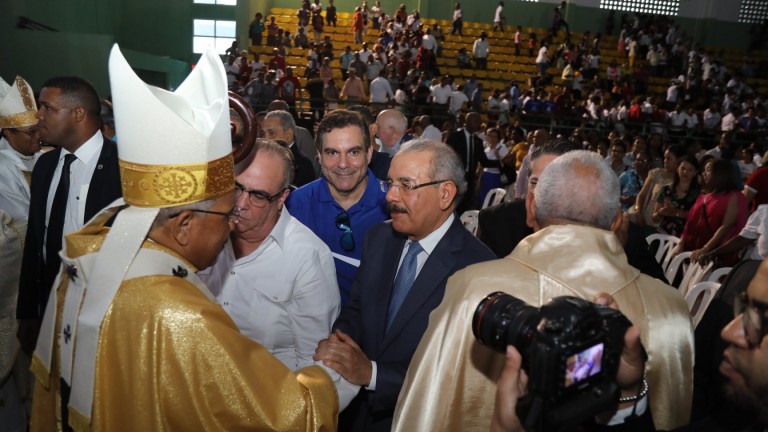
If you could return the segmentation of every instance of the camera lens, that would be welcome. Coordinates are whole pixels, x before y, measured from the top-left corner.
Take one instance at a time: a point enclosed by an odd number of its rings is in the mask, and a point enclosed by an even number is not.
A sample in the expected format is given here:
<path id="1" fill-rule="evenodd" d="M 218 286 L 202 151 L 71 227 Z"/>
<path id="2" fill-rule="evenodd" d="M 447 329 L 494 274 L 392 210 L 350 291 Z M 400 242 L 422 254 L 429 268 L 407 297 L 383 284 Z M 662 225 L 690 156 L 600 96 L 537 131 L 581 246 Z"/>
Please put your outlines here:
<path id="1" fill-rule="evenodd" d="M 519 299 L 502 292 L 495 292 L 490 294 L 478 304 L 473 319 L 472 327 L 474 335 L 480 343 L 502 353 L 506 352 L 506 345 L 513 345 L 522 353 L 527 349 L 538 322 L 539 309 L 528 305 Z"/>

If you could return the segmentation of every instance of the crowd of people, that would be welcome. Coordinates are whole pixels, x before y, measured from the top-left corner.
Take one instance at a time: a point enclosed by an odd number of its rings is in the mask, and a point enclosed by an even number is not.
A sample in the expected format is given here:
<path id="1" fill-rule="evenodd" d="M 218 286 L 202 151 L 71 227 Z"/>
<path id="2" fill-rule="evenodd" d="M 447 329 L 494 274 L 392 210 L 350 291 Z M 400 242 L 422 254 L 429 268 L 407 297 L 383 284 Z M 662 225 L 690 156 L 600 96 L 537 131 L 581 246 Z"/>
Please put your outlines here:
<path id="1" fill-rule="evenodd" d="M 760 131 L 765 128 L 765 101 L 711 54 L 688 42 L 669 18 L 640 15 L 620 22 L 622 62 L 635 69 L 628 80 L 616 64 L 599 73 L 600 34 L 571 47 L 565 2 L 556 7 L 539 52 L 540 74 L 524 92 L 516 81 L 503 88 L 485 89 L 475 75 L 463 81 L 436 70 L 443 30 L 426 26 L 402 4 L 390 18 L 377 2 L 355 8 L 351 26 L 360 49 L 337 52 L 322 27 L 338 25 L 336 7 L 315 1 L 301 4 L 295 38 L 259 13 L 248 28 L 252 45 L 272 45 L 273 57 L 265 60 L 233 44 L 224 63 L 213 51 L 204 54 L 180 93 L 165 92 L 141 82 L 116 46 L 109 59 L 112 101 L 101 100 L 90 82 L 78 77 L 53 77 L 35 91 L 22 77 L 0 87 L 0 199 L 2 286 L 3 357 L 0 362 L 0 415 L 11 430 L 53 430 L 332 430 L 355 431 L 471 430 L 523 431 L 517 407 L 534 366 L 523 361 L 525 346 L 510 346 L 505 357 L 476 342 L 471 329 L 476 306 L 492 291 L 503 291 L 538 309 L 552 297 L 574 295 L 621 311 L 633 324 L 625 333 L 614 406 L 588 421 L 588 430 L 737 429 L 766 426 L 768 263 L 768 170 Z M 684 297 L 666 280 L 645 239 L 652 232 L 680 237 L 674 253 L 692 251 L 691 260 L 736 267 L 749 260 L 753 271 L 694 328 Z M 301 115 L 300 79 L 286 63 L 286 45 L 308 49 L 305 88 L 310 95 L 311 120 Z M 463 226 L 459 215 L 482 207 L 487 192 L 507 187 L 509 201 L 479 211 L 477 236 Z M 644 66 L 649 74 L 674 78 L 664 100 L 654 100 L 638 83 Z M 547 93 L 546 75 L 558 61 L 564 70 L 562 89 Z M 473 67 L 483 69 L 489 36 L 482 34 L 473 48 Z M 227 89 L 239 91 L 253 110 L 227 110 Z M 494 34 L 505 30 L 504 3 L 500 1 L 493 17 Z M 456 3 L 451 34 L 463 33 L 463 13 Z M 330 61 L 338 56 L 344 83 L 337 86 Z M 652 65 L 651 56 L 669 50 L 666 66 Z M 371 27 L 380 36 L 372 47 L 362 40 Z M 27 387 L 27 368 L 34 374 L 34 394 Z M 615 24 L 611 14 L 604 33 L 611 36 Z M 735 401 L 724 403 L 723 382 Z"/>

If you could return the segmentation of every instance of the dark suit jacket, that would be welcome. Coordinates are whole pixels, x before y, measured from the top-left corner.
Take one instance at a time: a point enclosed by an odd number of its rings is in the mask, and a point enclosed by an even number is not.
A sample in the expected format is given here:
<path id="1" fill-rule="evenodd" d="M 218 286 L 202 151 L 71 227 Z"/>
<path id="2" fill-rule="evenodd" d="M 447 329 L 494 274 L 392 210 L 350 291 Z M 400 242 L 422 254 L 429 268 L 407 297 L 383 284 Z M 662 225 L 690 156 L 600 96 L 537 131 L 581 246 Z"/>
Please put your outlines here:
<path id="1" fill-rule="evenodd" d="M 369 167 L 374 174 L 377 179 L 382 180 L 386 180 L 391 163 L 391 155 L 387 153 L 381 152 L 374 150 L 372 156 Z"/>
<path id="2" fill-rule="evenodd" d="M 501 259 L 510 254 L 521 240 L 534 232 L 526 223 L 527 213 L 524 200 L 517 200 L 504 203 L 481 210 L 478 216 L 478 227 L 477 236 L 484 243 Z M 634 224 L 630 224 L 626 243 L 624 245 L 624 250 L 629 264 L 644 273 L 652 277 L 668 283 L 659 264 L 649 250 L 642 228 Z"/>
<path id="3" fill-rule="evenodd" d="M 466 173 L 466 178 L 471 191 L 476 181 L 476 164 L 479 163 L 484 167 L 502 168 L 501 161 L 492 160 L 488 159 L 484 151 L 482 141 L 476 136 L 472 136 L 473 140 L 473 147 L 472 156 L 469 162 L 469 169 Z M 451 133 L 448 137 L 446 143 L 449 146 L 458 154 L 465 168 L 467 164 L 467 143 L 464 129 L 459 130 Z"/>
<path id="4" fill-rule="evenodd" d="M 42 318 L 48 299 L 48 295 L 60 265 L 60 259 L 57 255 L 49 258 L 47 263 L 43 260 L 46 208 L 49 189 L 62 149 L 55 149 L 41 156 L 36 164 L 32 174 L 29 219 L 23 256 L 17 305 L 17 318 L 22 319 Z M 106 137 L 89 187 L 85 210 L 85 220 L 87 221 L 116 199 L 122 196 L 121 184 L 118 163 L 117 145 Z"/>
<path id="5" fill-rule="evenodd" d="M 392 287 L 402 252 L 407 238 L 394 231 L 389 221 L 370 228 L 366 236 L 361 263 L 353 285 L 349 302 L 344 307 L 333 326 L 349 334 L 360 346 L 370 360 L 377 362 L 376 391 L 368 391 L 363 388 L 353 402 L 340 416 L 340 431 L 390 431 L 395 406 L 408 366 L 420 340 L 427 327 L 429 314 L 442 301 L 447 280 L 453 273 L 471 264 L 494 259 L 493 253 L 467 231 L 457 217 L 425 263 L 401 307 L 390 328 L 385 334 L 386 318 Z"/>
<path id="6" fill-rule="evenodd" d="M 313 181 L 316 179 L 314 167 L 311 160 L 305 156 L 296 143 L 294 143 L 290 148 L 294 159 L 295 173 L 293 183 L 297 188 Z"/>

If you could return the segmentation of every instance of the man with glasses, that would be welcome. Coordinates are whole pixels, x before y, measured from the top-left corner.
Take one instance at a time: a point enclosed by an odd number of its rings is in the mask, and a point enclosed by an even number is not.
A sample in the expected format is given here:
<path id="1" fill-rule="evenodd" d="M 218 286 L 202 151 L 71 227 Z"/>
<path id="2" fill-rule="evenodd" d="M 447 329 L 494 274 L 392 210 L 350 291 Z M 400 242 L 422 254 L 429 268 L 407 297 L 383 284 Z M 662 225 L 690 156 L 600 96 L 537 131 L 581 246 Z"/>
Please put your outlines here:
<path id="1" fill-rule="evenodd" d="M 334 384 L 345 382 L 333 371 L 315 365 L 293 372 L 260 345 L 242 334 L 195 272 L 212 265 L 240 220 L 235 198 L 235 179 L 228 111 L 225 73 L 218 56 L 211 50 L 203 54 L 195 69 L 177 93 L 163 92 L 142 82 L 115 46 L 110 57 L 110 74 L 117 126 L 120 131 L 120 161 L 125 199 L 102 211 L 81 231 L 68 235 L 61 281 L 50 297 L 32 368 L 36 378 L 31 431 L 71 430 L 182 431 L 205 430 L 336 431 L 338 411 L 350 398 Z M 116 221 L 109 230 L 103 224 L 116 212 Z M 351 385 L 349 393 L 354 395 L 358 389 Z M 278 190 L 269 190 L 271 201 Z M 253 217 L 249 207 L 243 216 Z"/>
<path id="2" fill-rule="evenodd" d="M 19 338 L 25 351 L 32 352 L 51 288 L 60 265 L 59 252 L 62 248 L 64 235 L 79 229 L 102 209 L 121 196 L 121 184 L 116 144 L 102 135 L 100 114 L 101 103 L 95 88 L 81 77 L 56 77 L 48 80 L 41 87 L 37 115 L 40 140 L 57 148 L 40 157 L 32 174 L 30 192 L 29 220 L 23 257 L 17 311 L 17 316 L 20 320 Z"/>
<path id="3" fill-rule="evenodd" d="M 316 141 L 321 165 L 322 177 L 292 192 L 286 201 L 286 207 L 294 217 L 309 228 L 328 245 L 333 254 L 342 306 L 348 300 L 351 287 L 360 263 L 363 241 L 369 228 L 389 218 L 386 206 L 385 197 L 374 174 L 368 167 L 373 149 L 370 144 L 369 129 L 363 118 L 359 114 L 346 110 L 336 110 L 326 115 L 319 124 Z"/>
<path id="4" fill-rule="evenodd" d="M 239 211 L 239 219 L 227 243 L 212 267 L 198 273 L 244 335 L 260 343 L 289 368 L 295 370 L 314 364 L 312 357 L 318 340 L 326 337 L 339 313 L 340 298 L 332 255 L 327 245 L 282 207 L 289 194 L 293 167 L 290 151 L 273 141 L 258 139 L 251 154 L 237 166 L 235 189 L 235 204 Z"/>
<path id="5" fill-rule="evenodd" d="M 726 394 L 737 403 L 740 408 L 744 408 L 756 414 L 754 428 L 745 430 L 764 430 L 768 425 L 768 342 L 765 337 L 768 332 L 768 260 L 764 260 L 746 290 L 736 300 L 734 309 L 736 316 L 721 332 L 722 338 L 729 344 L 724 353 L 724 359 L 720 366 L 720 372 L 725 380 Z"/>
<path id="6" fill-rule="evenodd" d="M 393 158 L 387 181 L 381 182 L 393 220 L 372 227 L 367 235 L 360 268 L 353 283 L 351 296 L 334 325 L 335 333 L 319 343 L 316 358 L 335 370 L 351 383 L 365 387 L 339 418 L 339 431 L 390 431 L 396 401 L 412 356 L 427 326 L 430 313 L 442 300 L 446 282 L 453 273 L 469 265 L 494 258 L 493 253 L 465 229 L 453 212 L 466 189 L 463 166 L 453 150 L 441 143 L 425 140 L 407 142 Z"/>
<path id="7" fill-rule="evenodd" d="M 578 149 L 559 155 L 547 154 L 532 158 L 532 175 L 526 203 L 526 218 L 535 232 L 521 241 L 508 257 L 468 268 L 457 273 L 448 283 L 443 301 L 431 314 L 429 326 L 415 354 L 398 403 L 393 431 L 430 430 L 491 430 L 496 384 L 506 358 L 477 343 L 470 329 L 475 308 L 490 292 L 504 291 L 537 308 L 552 297 L 574 295 L 591 300 L 600 292 L 610 293 L 621 311 L 639 330 L 640 342 L 647 355 L 645 374 L 620 384 L 626 403 L 610 422 L 640 424 L 647 430 L 670 430 L 688 424 L 692 402 L 693 378 L 693 330 L 688 309 L 682 296 L 673 288 L 640 272 L 629 264 L 618 238 L 611 230 L 621 222 L 619 179 L 600 155 Z M 446 406 L 458 408 L 440 416 L 431 416 L 435 409 Z M 439 391 L 433 391 L 436 382 L 440 382 Z"/>

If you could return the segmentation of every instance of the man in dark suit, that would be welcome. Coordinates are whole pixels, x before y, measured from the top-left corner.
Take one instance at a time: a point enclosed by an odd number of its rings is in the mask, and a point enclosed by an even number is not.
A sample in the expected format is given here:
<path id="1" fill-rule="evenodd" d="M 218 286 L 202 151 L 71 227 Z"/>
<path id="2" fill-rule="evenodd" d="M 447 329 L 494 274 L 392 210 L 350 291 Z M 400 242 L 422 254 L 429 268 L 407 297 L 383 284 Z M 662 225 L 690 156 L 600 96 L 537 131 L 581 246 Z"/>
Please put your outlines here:
<path id="1" fill-rule="evenodd" d="M 297 188 L 315 180 L 315 171 L 311 161 L 302 151 L 295 142 L 296 138 L 295 130 L 296 126 L 293 116 L 287 111 L 275 110 L 267 113 L 263 122 L 262 126 L 265 138 L 275 140 L 284 141 L 293 154 L 295 168 L 295 172 L 293 185 Z"/>
<path id="2" fill-rule="evenodd" d="M 452 211 L 466 188 L 463 168 L 455 153 L 443 144 L 425 140 L 406 143 L 394 157 L 385 186 L 392 220 L 370 228 L 366 239 L 361 262 L 348 304 L 344 307 L 334 325 L 335 333 L 318 345 L 315 358 L 338 372 L 350 382 L 364 387 L 350 405 L 340 416 L 339 431 L 390 431 L 395 406 L 409 363 L 427 325 L 430 312 L 442 302 L 446 282 L 453 273 L 469 265 L 495 258 L 493 254 L 464 228 Z"/>
<path id="3" fill-rule="evenodd" d="M 497 160 L 490 160 L 485 154 L 482 141 L 474 134 L 480 130 L 481 124 L 481 118 L 479 113 L 475 112 L 469 112 L 466 117 L 464 128 L 454 132 L 448 136 L 447 143 L 458 155 L 464 166 L 468 190 L 456 209 L 460 215 L 465 211 L 474 208 L 477 202 L 476 195 L 476 187 L 477 183 L 476 174 L 476 168 L 478 163 L 484 167 L 502 168 L 501 162 Z"/>
<path id="4" fill-rule="evenodd" d="M 546 142 L 536 147 L 531 155 L 531 175 L 529 179 L 518 179 L 529 183 L 527 199 L 504 203 L 481 210 L 478 216 L 478 226 L 477 237 L 491 249 L 500 259 L 510 254 L 521 240 L 533 233 L 532 222 L 529 218 L 526 209 L 526 203 L 533 193 L 539 175 L 548 164 L 557 157 L 569 151 L 581 149 L 567 141 L 555 139 Z M 623 246 L 629 264 L 648 275 L 661 280 L 667 282 L 661 267 L 649 250 L 643 230 L 634 224 L 624 223 L 615 230 Z"/>
<path id="5" fill-rule="evenodd" d="M 20 320 L 19 338 L 25 351 L 32 353 L 51 287 L 59 270 L 60 262 L 58 252 L 62 247 L 63 235 L 79 229 L 103 208 L 121 196 L 121 187 L 116 143 L 104 137 L 100 131 L 100 98 L 91 84 L 79 77 L 57 77 L 47 81 L 41 88 L 37 116 L 41 141 L 58 148 L 41 156 L 32 174 L 29 219 L 22 264 L 16 317 Z"/>

